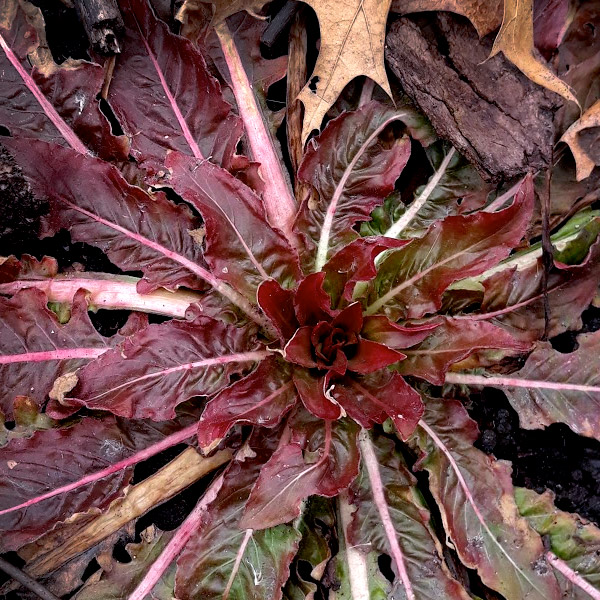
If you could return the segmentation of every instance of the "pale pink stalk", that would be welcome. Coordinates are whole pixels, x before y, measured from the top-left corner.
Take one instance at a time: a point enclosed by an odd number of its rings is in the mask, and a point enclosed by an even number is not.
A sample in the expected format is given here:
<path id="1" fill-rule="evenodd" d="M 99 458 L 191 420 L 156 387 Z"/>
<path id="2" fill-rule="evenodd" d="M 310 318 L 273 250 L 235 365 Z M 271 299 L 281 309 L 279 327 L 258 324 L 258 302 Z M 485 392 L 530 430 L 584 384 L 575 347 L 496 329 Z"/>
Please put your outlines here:
<path id="1" fill-rule="evenodd" d="M 233 38 L 226 23 L 222 21 L 215 28 L 229 71 L 233 92 L 235 96 L 239 113 L 244 123 L 254 160 L 260 162 L 260 172 L 264 183 L 263 200 L 266 212 L 271 225 L 281 230 L 292 245 L 298 248 L 298 240 L 293 231 L 293 225 L 297 210 L 289 179 L 283 169 L 282 162 L 275 150 L 272 138 L 263 117 L 261 109 L 245 70 Z"/>
<path id="2" fill-rule="evenodd" d="M 91 398 L 95 401 L 104 396 L 113 394 L 118 390 L 136 385 L 143 381 L 154 379 L 162 379 L 173 373 L 201 368 L 234 363 L 261 361 L 271 355 L 271 351 L 254 351 L 214 357 L 197 361 L 182 364 L 172 367 L 157 370 L 127 381 L 117 386 L 111 387 Z"/>
<path id="3" fill-rule="evenodd" d="M 548 551 L 546 554 L 546 558 L 550 564 L 575 586 L 577 586 L 595 600 L 600 600 L 600 591 L 567 565 L 564 561 L 555 556 L 552 552 Z"/>
<path id="4" fill-rule="evenodd" d="M 362 429 L 359 437 L 359 441 L 363 463 L 366 466 L 374 502 L 379 514 L 389 546 L 390 555 L 395 565 L 405 590 L 407 600 L 415 600 L 415 595 L 409 575 L 407 570 L 403 552 L 399 544 L 398 539 L 385 496 L 384 488 L 375 451 L 367 430 Z"/>
<path id="5" fill-rule="evenodd" d="M 250 318 L 270 332 L 273 328 L 268 320 L 255 309 L 246 298 L 224 282 L 218 279 L 211 273 L 191 260 L 137 233 L 101 217 L 62 198 L 61 202 L 73 210 L 77 211 L 98 222 L 117 231 L 143 245 L 159 253 L 180 264 L 208 283 L 217 291 L 223 295 L 247 314 Z"/>
<path id="6" fill-rule="evenodd" d="M 176 558 L 194 533 L 198 531 L 208 507 L 215 499 L 223 484 L 224 475 L 220 474 L 212 483 L 194 509 L 188 516 L 160 555 L 147 572 L 128 600 L 145 600 L 159 581 L 169 566 Z"/>
<path id="7" fill-rule="evenodd" d="M 340 551 L 345 551 L 346 558 L 348 566 L 348 577 L 352 600 L 370 600 L 369 577 L 367 559 L 366 553 L 349 544 L 347 533 L 352 523 L 352 517 L 354 509 L 350 502 L 347 491 L 342 491 L 338 497 L 337 501 L 341 526 L 343 534 L 343 539 L 340 539 Z"/>
<path id="8" fill-rule="evenodd" d="M 475 375 L 464 373 L 447 373 L 445 377 L 445 383 L 472 385 L 495 387 L 515 387 L 524 388 L 547 389 L 588 393 L 600 393 L 600 386 L 589 385 L 564 382 L 565 383 L 558 382 L 539 380 L 524 379 L 512 377 Z"/>
<path id="9" fill-rule="evenodd" d="M 159 442 L 145 449 L 102 470 L 84 477 L 79 480 L 47 492 L 13 507 L 0 510 L 0 515 L 10 513 L 36 504 L 52 497 L 66 493 L 128 468 L 188 439 L 196 434 L 198 425 L 195 423 L 165 438 Z"/>
<path id="10" fill-rule="evenodd" d="M 131 310 L 168 316 L 176 318 L 184 318 L 189 306 L 202 299 L 202 295 L 198 293 L 181 289 L 174 292 L 169 291 L 162 288 L 148 294 L 140 294 L 135 290 L 139 279 L 131 277 L 115 275 L 109 277 L 88 273 L 86 277 L 59 276 L 52 279 L 30 280 L 23 280 L 0 284 L 0 295 L 13 295 L 22 289 L 35 287 L 45 292 L 50 302 L 71 303 L 77 291 L 84 288 L 87 292 L 87 297 L 92 307 L 113 310 Z"/>
<path id="11" fill-rule="evenodd" d="M 0 46 L 4 51 L 8 59 L 39 104 L 44 112 L 69 145 L 75 150 L 82 154 L 91 154 L 75 133 L 62 118 L 46 98 L 41 91 L 29 73 L 24 69 L 19 60 L 7 43 L 4 38 L 0 35 Z"/>

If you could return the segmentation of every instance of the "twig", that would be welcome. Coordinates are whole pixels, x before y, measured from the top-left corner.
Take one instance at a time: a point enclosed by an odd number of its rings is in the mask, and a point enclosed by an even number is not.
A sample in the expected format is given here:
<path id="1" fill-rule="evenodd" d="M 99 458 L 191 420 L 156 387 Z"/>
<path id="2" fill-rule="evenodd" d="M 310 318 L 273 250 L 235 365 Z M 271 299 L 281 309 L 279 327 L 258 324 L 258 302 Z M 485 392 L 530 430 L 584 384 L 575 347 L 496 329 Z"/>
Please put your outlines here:
<path id="1" fill-rule="evenodd" d="M 546 184 L 547 188 L 541 203 L 542 223 L 542 262 L 543 266 L 542 281 L 544 316 L 545 323 L 542 339 L 546 340 L 549 334 L 550 326 L 551 313 L 548 294 L 548 278 L 553 265 L 553 247 L 550 238 L 550 224 L 549 224 L 551 205 L 551 183 L 552 169 L 548 167 L 546 178 Z"/>
<path id="2" fill-rule="evenodd" d="M 109 89 L 112 78 L 116 60 L 116 55 L 112 55 L 106 60 L 105 65 L 105 69 L 103 85 L 101 93 L 101 97 L 107 101 Z"/>
<path id="3" fill-rule="evenodd" d="M 47 590 L 44 586 L 15 566 L 0 557 L 0 569 L 10 576 L 10 577 L 24 586 L 43 600 L 59 600 L 56 596 Z"/>

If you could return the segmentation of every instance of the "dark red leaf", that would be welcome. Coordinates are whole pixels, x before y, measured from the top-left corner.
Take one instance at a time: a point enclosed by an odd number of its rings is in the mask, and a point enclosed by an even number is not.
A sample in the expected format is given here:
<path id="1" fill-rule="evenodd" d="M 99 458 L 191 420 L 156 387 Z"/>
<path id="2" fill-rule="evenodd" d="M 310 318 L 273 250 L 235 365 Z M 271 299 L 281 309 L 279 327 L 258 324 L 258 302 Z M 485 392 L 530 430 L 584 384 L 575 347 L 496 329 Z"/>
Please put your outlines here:
<path id="1" fill-rule="evenodd" d="M 111 339 L 103 337 L 94 327 L 89 319 L 85 293 L 81 290 L 75 297 L 69 321 L 65 324 L 60 324 L 55 314 L 47 308 L 47 299 L 44 293 L 36 289 L 27 289 L 19 292 L 9 299 L 0 297 L 0 409 L 8 419 L 12 419 L 12 401 L 19 395 L 31 397 L 39 406 L 43 404 L 54 382 L 59 376 L 74 370 L 103 353 L 123 338 L 118 335 Z"/>
<path id="2" fill-rule="evenodd" d="M 313 326 L 305 326 L 298 329 L 293 336 L 290 341 L 286 344 L 284 352 L 285 358 L 289 361 L 307 368 L 312 368 L 317 367 L 317 363 L 313 355 L 313 347 L 311 339 L 313 330 Z"/>
<path id="3" fill-rule="evenodd" d="M 390 254 L 382 263 L 370 290 L 367 314 L 371 315 L 382 312 L 394 320 L 401 318 L 420 318 L 425 314 L 437 311 L 441 306 L 443 292 L 453 281 L 482 273 L 506 257 L 522 238 L 531 219 L 534 197 L 532 177 L 527 176 L 517 192 L 513 204 L 504 210 L 492 213 L 481 212 L 466 216 L 451 216 L 440 222 L 434 223 L 425 236 Z"/>
<path id="4" fill-rule="evenodd" d="M 152 172 L 160 171 L 168 150 L 175 150 L 199 159 L 208 159 L 227 168 L 242 132 L 241 120 L 233 113 L 230 105 L 224 101 L 218 82 L 208 73 L 203 57 L 191 42 L 171 33 L 165 23 L 156 19 L 146 0 L 121 0 L 120 7 L 126 27 L 126 34 L 111 82 L 108 100 L 131 140 L 131 152 L 142 166 Z"/>
<path id="5" fill-rule="evenodd" d="M 69 427 L 35 432 L 32 437 L 16 439 L 0 450 L 0 511 L 9 508 L 108 467 L 161 440 L 181 427 L 173 422 L 157 424 L 141 421 L 130 423 L 108 416 L 103 419 L 88 418 Z M 93 507 L 103 509 L 119 496 L 130 480 L 133 470 L 131 466 L 64 494 L 54 496 L 32 506 L 0 516 L 0 552 L 14 550 L 45 533 L 57 523 L 65 520 L 75 513 L 84 512 Z"/>
<path id="6" fill-rule="evenodd" d="M 138 287 L 138 292 L 147 293 L 159 287 L 175 288 L 182 285 L 201 289 L 206 286 L 202 278 L 214 279 L 204 267 L 201 249 L 189 232 L 199 227 L 199 222 L 184 205 L 173 205 L 161 192 L 150 197 L 141 188 L 129 185 L 117 169 L 102 161 L 80 155 L 71 150 L 31 140 L 7 139 L 4 143 L 15 156 L 35 194 L 50 201 L 50 214 L 43 219 L 43 235 L 52 235 L 63 228 L 69 230 L 72 241 L 82 241 L 100 247 L 116 265 L 126 271 L 143 270 L 145 277 Z"/>
<path id="7" fill-rule="evenodd" d="M 334 313 L 331 309 L 331 299 L 323 288 L 325 273 L 320 272 L 311 274 L 301 281 L 295 294 L 294 305 L 296 316 L 300 325 L 314 325 L 320 321 L 329 321 L 331 317 Z"/>
<path id="8" fill-rule="evenodd" d="M 289 340 L 293 335 L 299 325 L 295 315 L 294 304 L 294 292 L 283 288 L 276 282 L 272 280 L 267 280 L 260 285 L 257 296 L 259 305 L 263 311 L 268 317 L 280 335 L 283 340 Z"/>
<path id="9" fill-rule="evenodd" d="M 368 374 L 393 364 L 405 358 L 404 354 L 391 349 L 384 345 L 374 342 L 368 340 L 360 339 L 357 347 L 356 354 L 351 357 L 348 361 L 348 370 L 360 374 Z"/>
<path id="10" fill-rule="evenodd" d="M 107 352 L 79 372 L 79 383 L 64 404 L 73 408 L 83 406 L 94 409 L 107 410 L 114 414 L 129 418 L 172 419 L 175 415 L 175 406 L 195 396 L 215 394 L 228 384 L 232 375 L 245 372 L 255 363 L 269 355 L 254 338 L 255 327 L 237 327 L 206 317 L 198 317 L 194 322 L 172 321 L 158 325 L 150 325 L 112 351 Z M 52 416 L 54 410 L 51 406 L 48 411 Z"/>
<path id="11" fill-rule="evenodd" d="M 400 375 L 385 370 L 381 370 L 364 377 L 353 377 L 349 375 L 334 384 L 331 394 L 342 407 L 350 417 L 366 428 L 370 428 L 375 424 L 382 423 L 387 417 L 391 418 L 403 439 L 408 438 L 413 432 L 423 412 L 423 403 L 419 394 L 408 385 Z"/>
<path id="12" fill-rule="evenodd" d="M 208 447 L 216 440 L 223 438 L 229 429 L 237 422 L 249 423 L 263 427 L 275 427 L 283 416 L 297 401 L 296 389 L 292 380 L 290 367 L 283 361 L 275 357 L 271 357 L 262 361 L 255 371 L 240 381 L 225 389 L 209 402 L 202 415 L 198 428 L 198 440 L 201 447 Z"/>
<path id="13" fill-rule="evenodd" d="M 206 229 L 204 256 L 211 269 L 255 304 L 257 297 L 257 289 L 261 282 L 274 278 L 285 287 L 292 287 L 301 276 L 297 254 L 289 245 L 281 233 L 268 224 L 260 198 L 250 188 L 223 169 L 206 161 L 201 162 L 179 153 L 171 153 L 164 164 L 173 172 L 168 184 L 188 202 L 202 214 Z"/>
<path id="14" fill-rule="evenodd" d="M 316 207 L 310 206 L 308 200 L 302 205 L 295 225 L 297 233 L 305 239 L 307 252 L 304 258 L 308 269 L 320 271 L 332 254 L 359 237 L 353 227 L 357 222 L 368 220 L 372 211 L 392 190 L 410 155 L 410 140 L 406 138 L 384 141 L 378 137 L 388 124 L 403 117 L 400 112 L 374 101 L 353 112 L 344 113 L 329 123 L 321 134 L 310 142 L 298 171 L 299 179 L 311 184 L 317 191 L 320 199 Z"/>
<path id="15" fill-rule="evenodd" d="M 348 486 L 358 473 L 359 455 L 357 440 L 359 429 L 357 425 L 348 419 L 333 422 L 316 420 L 301 410 L 296 417 L 291 417 L 292 436 L 289 443 L 280 447 L 262 469 L 248 501 L 245 512 L 239 526 L 243 528 L 262 529 L 290 521 L 300 514 L 300 503 L 309 496 L 315 494 L 332 498 Z"/>
<path id="16" fill-rule="evenodd" d="M 506 349 L 524 353 L 532 347 L 529 343 L 520 341 L 504 330 L 486 321 L 472 320 L 468 318 L 461 319 L 445 318 L 435 330 L 418 346 L 405 351 L 406 359 L 399 364 L 398 369 L 402 374 L 416 376 L 426 380 L 436 385 L 442 385 L 449 366 L 465 358 L 474 352 L 481 349 Z"/>
<path id="17" fill-rule="evenodd" d="M 343 413 L 339 405 L 327 396 L 330 376 L 330 374 L 325 375 L 316 371 L 313 373 L 307 369 L 301 368 L 295 368 L 293 374 L 293 380 L 299 395 L 305 407 L 313 414 L 323 419 L 332 420 L 338 419 Z"/>
<path id="18" fill-rule="evenodd" d="M 341 310 L 330 323 L 333 328 L 339 327 L 347 332 L 351 332 L 358 335 L 361 331 L 363 324 L 362 306 L 358 301 Z"/>
<path id="19" fill-rule="evenodd" d="M 355 240 L 337 252 L 323 267 L 326 274 L 324 285 L 325 289 L 331 297 L 333 306 L 338 306 L 341 300 L 351 301 L 355 283 L 362 281 L 369 281 L 376 276 L 375 259 L 381 252 L 393 248 L 399 248 L 409 243 L 409 240 L 398 240 L 393 238 L 377 237 L 368 237 Z"/>

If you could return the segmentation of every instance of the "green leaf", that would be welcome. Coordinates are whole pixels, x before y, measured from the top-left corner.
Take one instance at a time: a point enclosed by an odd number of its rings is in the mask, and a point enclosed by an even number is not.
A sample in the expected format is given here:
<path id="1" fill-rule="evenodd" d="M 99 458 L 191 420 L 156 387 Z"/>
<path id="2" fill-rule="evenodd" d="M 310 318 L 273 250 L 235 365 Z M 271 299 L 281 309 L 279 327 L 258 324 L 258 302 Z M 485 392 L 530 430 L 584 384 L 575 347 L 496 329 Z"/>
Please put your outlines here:
<path id="1" fill-rule="evenodd" d="M 546 536 L 550 543 L 550 548 L 553 554 L 566 563 L 566 565 L 592 586 L 600 591 L 600 529 L 577 515 L 558 510 L 554 505 L 552 492 L 547 491 L 542 495 L 524 488 L 515 488 L 515 498 L 520 513 L 539 534 Z M 556 574 L 563 590 L 563 599 L 589 600 L 590 595 L 577 585 L 574 585 L 557 570 Z"/>

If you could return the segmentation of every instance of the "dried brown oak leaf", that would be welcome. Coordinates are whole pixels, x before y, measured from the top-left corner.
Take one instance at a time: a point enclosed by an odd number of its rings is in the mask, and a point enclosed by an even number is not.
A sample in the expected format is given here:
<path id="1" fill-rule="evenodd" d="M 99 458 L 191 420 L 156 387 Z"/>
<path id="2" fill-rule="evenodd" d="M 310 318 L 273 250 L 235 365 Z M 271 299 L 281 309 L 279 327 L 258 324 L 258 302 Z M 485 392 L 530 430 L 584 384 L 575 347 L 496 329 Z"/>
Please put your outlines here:
<path id="1" fill-rule="evenodd" d="M 391 92 L 384 64 L 384 50 L 386 23 L 391 0 L 305 0 L 316 12 L 320 24 L 321 42 L 319 55 L 312 76 L 298 96 L 304 105 L 305 111 L 302 138 L 304 142 L 312 131 L 320 128 L 324 116 L 347 84 L 356 77 L 363 75 L 371 78 L 391 96 Z"/>
<path id="2" fill-rule="evenodd" d="M 590 176 L 595 166 L 600 163 L 600 153 L 598 149 L 598 133 L 600 125 L 600 100 L 598 100 L 565 132 L 560 141 L 564 142 L 569 145 L 576 162 L 576 176 L 578 182 Z M 582 133 L 585 129 L 587 133 Z"/>
<path id="3" fill-rule="evenodd" d="M 554 92 L 571 101 L 578 103 L 572 89 L 563 81 L 552 72 L 534 46 L 533 21 L 533 0 L 504 0 L 504 15 L 501 28 L 496 38 L 490 54 L 490 58 L 501 52 L 520 70 L 533 82 Z"/>
<path id="4" fill-rule="evenodd" d="M 501 26 L 503 13 L 502 6 L 502 0 L 393 0 L 391 7 L 392 12 L 404 15 L 424 11 L 446 11 L 459 14 L 469 19 L 476 29 L 480 37 L 487 35 Z"/>

